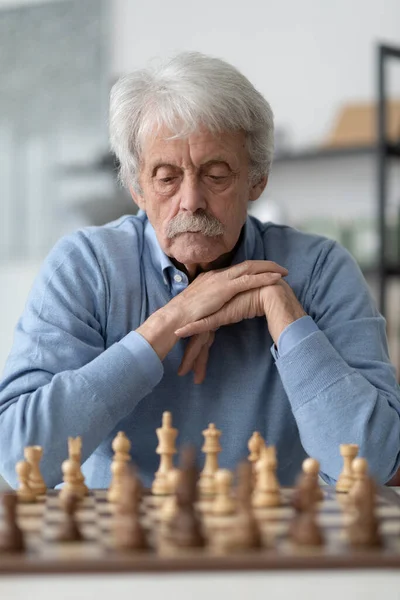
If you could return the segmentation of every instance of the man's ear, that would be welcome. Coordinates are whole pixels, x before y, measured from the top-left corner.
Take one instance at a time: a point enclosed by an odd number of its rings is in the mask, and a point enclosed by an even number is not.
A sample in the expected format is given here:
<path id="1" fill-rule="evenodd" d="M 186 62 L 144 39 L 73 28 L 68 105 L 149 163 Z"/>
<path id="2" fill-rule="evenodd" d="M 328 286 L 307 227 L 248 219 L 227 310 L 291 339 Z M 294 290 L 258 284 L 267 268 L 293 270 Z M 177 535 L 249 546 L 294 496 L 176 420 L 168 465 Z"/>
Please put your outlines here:
<path id="1" fill-rule="evenodd" d="M 254 201 L 258 199 L 260 197 L 264 190 L 267 184 L 268 180 L 268 176 L 266 175 L 261 178 L 257 183 L 253 184 L 250 188 L 249 199 L 250 201 Z"/>
<path id="2" fill-rule="evenodd" d="M 132 197 L 137 206 L 142 210 L 145 210 L 145 201 L 143 196 L 134 190 L 132 186 L 129 186 L 129 190 Z"/>

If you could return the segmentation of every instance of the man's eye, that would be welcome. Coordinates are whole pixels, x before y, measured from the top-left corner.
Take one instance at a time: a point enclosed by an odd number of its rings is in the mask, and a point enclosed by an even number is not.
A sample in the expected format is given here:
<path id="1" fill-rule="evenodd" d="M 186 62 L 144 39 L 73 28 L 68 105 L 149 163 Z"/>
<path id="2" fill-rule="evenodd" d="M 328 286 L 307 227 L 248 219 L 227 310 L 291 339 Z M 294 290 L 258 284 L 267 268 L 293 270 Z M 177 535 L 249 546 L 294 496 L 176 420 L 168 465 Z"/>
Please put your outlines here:
<path id="1" fill-rule="evenodd" d="M 159 181 L 161 181 L 163 183 L 167 184 L 172 182 L 177 178 L 175 177 L 166 177 L 164 178 L 160 178 Z"/>
<path id="2" fill-rule="evenodd" d="M 228 177 L 226 176 L 220 176 L 210 175 L 208 176 L 211 180 L 219 182 L 220 181 L 224 180 Z"/>

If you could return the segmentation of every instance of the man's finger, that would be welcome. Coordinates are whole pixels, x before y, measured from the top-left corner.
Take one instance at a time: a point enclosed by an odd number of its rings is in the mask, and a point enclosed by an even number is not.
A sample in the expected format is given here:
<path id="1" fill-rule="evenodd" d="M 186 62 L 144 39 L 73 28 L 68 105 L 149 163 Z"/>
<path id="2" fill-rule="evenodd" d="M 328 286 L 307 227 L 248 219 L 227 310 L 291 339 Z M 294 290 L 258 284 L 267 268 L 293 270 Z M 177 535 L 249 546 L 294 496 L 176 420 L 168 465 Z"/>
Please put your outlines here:
<path id="1" fill-rule="evenodd" d="M 229 279 L 235 279 L 244 275 L 253 275 L 265 273 L 278 273 L 282 276 L 286 276 L 288 273 L 287 269 L 272 261 L 262 260 L 247 260 L 231 267 L 226 270 L 226 274 Z"/>
<path id="2" fill-rule="evenodd" d="M 184 338 L 204 333 L 218 328 L 226 323 L 224 319 L 225 312 L 223 308 L 215 314 L 209 317 L 196 321 L 185 326 L 175 331 L 175 335 L 181 338 Z"/>
<path id="3" fill-rule="evenodd" d="M 208 345 L 204 345 L 200 353 L 195 361 L 193 371 L 194 369 L 194 384 L 200 384 L 204 381 L 206 374 L 206 369 L 208 361 L 209 349 Z"/>
<path id="4" fill-rule="evenodd" d="M 192 368 L 195 360 L 199 354 L 202 347 L 207 343 L 208 339 L 208 333 L 202 333 L 199 335 L 197 335 L 190 340 L 187 346 L 181 363 L 178 370 L 178 375 L 183 376 L 187 374 Z"/>

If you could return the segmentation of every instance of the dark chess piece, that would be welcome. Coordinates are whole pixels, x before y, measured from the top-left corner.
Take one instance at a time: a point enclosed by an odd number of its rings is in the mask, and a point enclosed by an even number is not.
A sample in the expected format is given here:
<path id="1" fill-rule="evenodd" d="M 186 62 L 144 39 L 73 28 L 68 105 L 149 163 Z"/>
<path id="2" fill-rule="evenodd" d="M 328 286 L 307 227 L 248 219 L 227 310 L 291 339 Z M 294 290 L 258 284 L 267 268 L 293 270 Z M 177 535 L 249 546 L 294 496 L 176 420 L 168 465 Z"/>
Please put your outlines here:
<path id="1" fill-rule="evenodd" d="M 168 528 L 168 540 L 175 546 L 180 548 L 201 547 L 206 543 L 201 529 L 201 525 L 195 510 L 195 503 L 197 499 L 197 485 L 198 473 L 195 464 L 195 453 L 193 448 L 186 448 L 182 451 L 181 462 L 181 475 L 176 492 L 176 511 L 169 523 Z"/>
<path id="2" fill-rule="evenodd" d="M 116 508 L 116 516 L 114 522 L 114 529 L 115 543 L 117 547 L 123 550 L 144 550 L 148 548 L 148 544 L 145 531 L 141 523 L 139 514 L 142 495 L 142 488 L 141 483 L 136 473 L 133 470 L 123 478 L 123 483 L 121 496 Z"/>
<path id="3" fill-rule="evenodd" d="M 301 473 L 298 478 L 296 484 L 291 501 L 293 507 L 297 513 L 305 512 L 312 508 L 314 509 L 318 501 L 318 497 L 315 491 L 315 485 L 313 479 L 309 477 L 306 473 Z"/>
<path id="4" fill-rule="evenodd" d="M 240 516 L 241 528 L 238 537 L 238 543 L 241 548 L 255 549 L 262 547 L 262 542 L 258 523 L 254 516 L 251 503 L 253 487 L 253 472 L 251 463 L 244 461 L 239 464 L 237 472 L 238 480 L 236 492 L 237 502 L 237 511 Z"/>
<path id="5" fill-rule="evenodd" d="M 314 510 L 307 510 L 297 513 L 294 517 L 289 529 L 289 535 L 292 542 L 297 546 L 322 546 L 324 543 L 324 539 L 320 528 L 316 519 L 316 514 Z"/>
<path id="6" fill-rule="evenodd" d="M 371 477 L 366 476 L 363 482 L 363 488 L 364 496 L 357 494 L 350 498 L 352 505 L 351 509 L 355 516 L 348 526 L 348 535 L 351 546 L 358 548 L 374 548 L 382 546 L 382 539 L 379 530 L 379 522 L 376 513 L 376 485 Z"/>
<path id="7" fill-rule="evenodd" d="M 3 521 L 3 528 L 0 532 L 0 552 L 4 552 L 17 553 L 24 552 L 25 548 L 24 537 L 22 531 L 17 523 L 16 513 L 18 501 L 17 494 L 7 492 L 2 495 L 1 502 L 4 514 Z"/>
<path id="8" fill-rule="evenodd" d="M 76 494 L 68 493 L 63 498 L 60 503 L 64 511 L 64 520 L 56 537 L 56 541 L 63 542 L 72 542 L 81 541 L 84 539 L 76 520 L 76 512 L 80 499 Z"/>

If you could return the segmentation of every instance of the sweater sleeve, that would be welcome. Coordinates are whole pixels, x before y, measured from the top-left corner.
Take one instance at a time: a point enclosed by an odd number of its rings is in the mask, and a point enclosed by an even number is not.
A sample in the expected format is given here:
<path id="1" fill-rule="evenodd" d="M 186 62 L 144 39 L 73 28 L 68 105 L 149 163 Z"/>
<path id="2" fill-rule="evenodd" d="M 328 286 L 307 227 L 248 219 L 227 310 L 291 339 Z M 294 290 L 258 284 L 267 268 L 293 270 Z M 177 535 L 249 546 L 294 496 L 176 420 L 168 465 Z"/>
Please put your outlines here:
<path id="1" fill-rule="evenodd" d="M 340 443 L 355 443 L 359 445 L 359 454 L 368 460 L 371 474 L 381 483 L 388 481 L 396 471 L 400 462 L 400 395 L 394 369 L 389 360 L 384 318 L 378 313 L 360 269 L 348 252 L 337 244 L 327 242 L 315 265 L 305 298 L 304 308 L 314 320 L 319 329 L 303 339 L 284 355 L 278 358 L 276 364 L 295 417 L 303 446 L 308 454 L 320 461 L 322 477 L 329 483 L 335 482 L 344 465 L 339 451 Z"/>
<path id="2" fill-rule="evenodd" d="M 32 288 L 23 314 L 16 327 L 13 346 L 7 361 L 0 386 L 0 471 L 12 486 L 16 486 L 15 463 L 22 458 L 24 446 L 37 444 L 46 449 L 40 466 L 47 484 L 52 487 L 61 481 L 61 464 L 67 455 L 67 437 L 81 435 L 83 439 L 82 458 L 84 462 L 117 424 L 134 409 L 138 402 L 156 386 L 163 374 L 162 363 L 150 345 L 137 332 L 131 332 L 118 342 L 106 348 L 105 336 L 107 317 L 107 285 L 89 241 L 81 231 L 61 240 L 49 254 Z M 138 281 L 138 302 L 140 302 L 140 282 Z"/>

